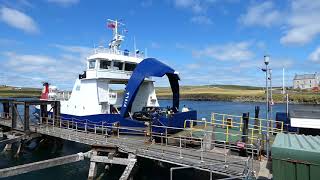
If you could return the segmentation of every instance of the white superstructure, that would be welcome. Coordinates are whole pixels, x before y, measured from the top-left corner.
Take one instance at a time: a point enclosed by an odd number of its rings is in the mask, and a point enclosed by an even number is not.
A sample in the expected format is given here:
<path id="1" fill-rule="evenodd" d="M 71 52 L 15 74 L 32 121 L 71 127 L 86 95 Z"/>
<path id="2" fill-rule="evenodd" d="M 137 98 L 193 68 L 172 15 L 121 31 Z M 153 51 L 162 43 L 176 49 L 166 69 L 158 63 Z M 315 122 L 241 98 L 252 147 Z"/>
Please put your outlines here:
<path id="1" fill-rule="evenodd" d="M 69 99 L 67 100 L 61 100 L 61 113 L 70 115 L 81 116 L 100 114 L 106 114 L 117 113 L 119 112 L 117 108 L 122 102 L 122 93 L 111 88 L 116 84 L 126 84 L 131 76 L 131 75 L 137 64 L 143 60 L 143 54 L 139 54 L 136 50 L 132 53 L 127 50 L 123 51 L 120 50 L 120 46 L 125 36 L 119 33 L 120 27 L 124 25 L 118 21 L 108 20 L 108 27 L 113 29 L 113 38 L 108 45 L 108 47 L 101 47 L 95 48 L 93 54 L 88 57 L 86 71 L 82 74 L 76 80 Z M 155 91 L 153 82 L 151 78 L 146 78 L 139 90 L 132 107 L 132 112 L 140 111 L 145 106 L 159 106 Z M 54 97 L 52 94 L 50 97 Z"/>

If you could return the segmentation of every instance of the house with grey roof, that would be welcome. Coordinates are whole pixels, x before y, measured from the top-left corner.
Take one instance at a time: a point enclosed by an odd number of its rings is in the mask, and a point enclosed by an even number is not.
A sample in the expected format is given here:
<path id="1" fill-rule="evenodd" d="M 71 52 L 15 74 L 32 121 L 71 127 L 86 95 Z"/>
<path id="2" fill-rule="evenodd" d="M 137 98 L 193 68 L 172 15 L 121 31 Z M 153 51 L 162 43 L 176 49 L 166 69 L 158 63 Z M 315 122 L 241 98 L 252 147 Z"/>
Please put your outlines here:
<path id="1" fill-rule="evenodd" d="M 293 88 L 296 89 L 311 89 L 315 87 L 319 87 L 319 75 L 316 73 L 312 74 L 306 74 L 300 75 L 296 74 L 293 80 Z"/>

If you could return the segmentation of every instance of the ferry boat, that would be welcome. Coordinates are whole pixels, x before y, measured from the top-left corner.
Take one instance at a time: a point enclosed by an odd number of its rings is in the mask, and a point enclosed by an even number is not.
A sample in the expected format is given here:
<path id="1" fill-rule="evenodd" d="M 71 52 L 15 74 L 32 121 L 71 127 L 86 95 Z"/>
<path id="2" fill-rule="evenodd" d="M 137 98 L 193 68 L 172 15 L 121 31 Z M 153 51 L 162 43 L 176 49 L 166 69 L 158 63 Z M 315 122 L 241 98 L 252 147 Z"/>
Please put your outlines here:
<path id="1" fill-rule="evenodd" d="M 121 43 L 124 41 L 124 33 L 119 30 L 125 25 L 117 20 L 108 20 L 108 27 L 112 29 L 113 33 L 113 38 L 110 42 L 107 48 L 103 47 L 95 48 L 93 54 L 87 57 L 87 65 L 86 69 L 76 80 L 71 93 L 63 92 L 58 92 L 56 87 L 52 88 L 48 83 L 44 83 L 44 89 L 40 100 L 59 100 L 61 108 L 61 118 L 65 120 L 80 121 L 86 121 L 99 124 L 104 123 L 110 124 L 117 123 L 123 127 L 146 127 L 149 121 L 153 125 L 183 128 L 185 120 L 190 119 L 197 119 L 197 112 L 193 110 L 183 112 L 179 111 L 179 76 L 177 72 L 167 65 L 153 58 L 144 58 L 144 55 L 137 50 L 132 53 L 127 50 L 120 50 Z M 160 108 L 159 103 L 155 91 L 153 76 L 160 77 L 165 75 L 168 77 L 171 87 L 173 95 L 172 107 Z M 113 90 L 115 84 L 127 85 L 123 93 Z M 153 127 L 153 131 L 160 132 L 164 132 L 164 128 L 159 128 Z M 40 114 L 40 107 L 36 107 L 36 114 Z M 48 106 L 48 113 L 51 114 L 52 108 Z"/>

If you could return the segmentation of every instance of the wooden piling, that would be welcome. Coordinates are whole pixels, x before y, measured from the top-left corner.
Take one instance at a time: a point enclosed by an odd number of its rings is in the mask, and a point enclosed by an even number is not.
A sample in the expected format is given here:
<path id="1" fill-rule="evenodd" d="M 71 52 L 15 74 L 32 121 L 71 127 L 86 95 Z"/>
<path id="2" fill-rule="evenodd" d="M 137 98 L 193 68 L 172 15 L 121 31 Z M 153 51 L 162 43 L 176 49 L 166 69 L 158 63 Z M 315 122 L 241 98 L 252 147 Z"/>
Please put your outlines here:
<path id="1" fill-rule="evenodd" d="M 29 122 L 30 118 L 29 109 L 29 104 L 27 103 L 25 103 L 24 108 L 24 132 L 28 133 L 30 131 Z"/>
<path id="2" fill-rule="evenodd" d="M 243 143 L 247 143 L 248 141 L 248 130 L 249 116 L 249 112 L 245 113 L 244 112 L 242 118 L 243 120 L 243 124 L 242 128 L 243 126 L 242 133 L 243 133 L 242 140 Z"/>
<path id="3" fill-rule="evenodd" d="M 13 114 L 11 115 L 12 117 L 11 129 L 13 130 L 17 128 L 17 104 L 12 104 L 11 109 L 12 107 L 11 113 Z"/>

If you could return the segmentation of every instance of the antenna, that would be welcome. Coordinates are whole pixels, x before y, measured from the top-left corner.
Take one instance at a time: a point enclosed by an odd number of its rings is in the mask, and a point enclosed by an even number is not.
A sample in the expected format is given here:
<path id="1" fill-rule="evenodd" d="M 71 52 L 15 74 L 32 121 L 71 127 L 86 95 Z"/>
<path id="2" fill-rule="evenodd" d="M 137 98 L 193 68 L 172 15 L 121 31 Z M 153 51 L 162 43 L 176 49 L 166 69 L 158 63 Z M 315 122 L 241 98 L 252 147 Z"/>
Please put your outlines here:
<path id="1" fill-rule="evenodd" d="M 282 77 L 283 75 L 282 80 L 282 86 L 283 92 L 281 93 L 285 94 L 285 78 L 284 80 L 285 73 L 285 69 L 283 66 L 283 68 Z"/>
<path id="2" fill-rule="evenodd" d="M 137 51 L 136 47 L 136 43 L 135 36 L 133 37 L 134 39 L 133 38 L 134 44 L 134 48 L 135 58 L 136 56 L 136 49 Z"/>

